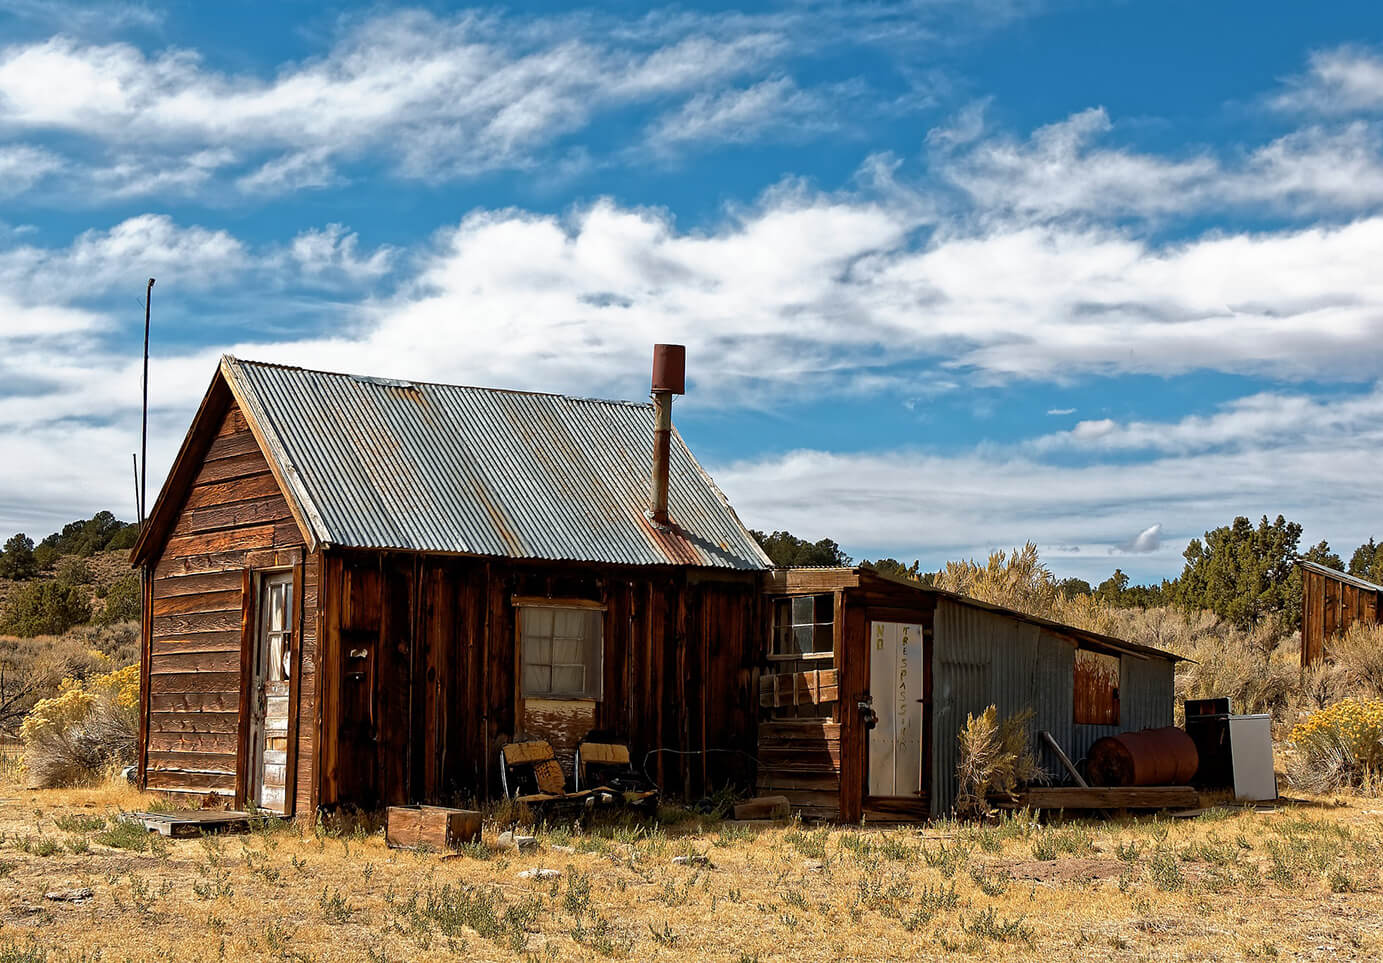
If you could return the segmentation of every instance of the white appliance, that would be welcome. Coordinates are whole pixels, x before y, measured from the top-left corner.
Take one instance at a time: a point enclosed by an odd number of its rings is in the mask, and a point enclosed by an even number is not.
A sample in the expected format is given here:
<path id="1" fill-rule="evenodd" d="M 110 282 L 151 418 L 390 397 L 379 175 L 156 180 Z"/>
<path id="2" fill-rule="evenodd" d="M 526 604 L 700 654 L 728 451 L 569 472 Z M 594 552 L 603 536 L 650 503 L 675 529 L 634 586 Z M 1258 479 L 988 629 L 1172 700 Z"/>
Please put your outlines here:
<path id="1" fill-rule="evenodd" d="M 1270 715 L 1264 714 L 1229 715 L 1228 720 L 1235 798 L 1244 801 L 1270 801 L 1276 799 L 1278 794 L 1274 765 Z"/>

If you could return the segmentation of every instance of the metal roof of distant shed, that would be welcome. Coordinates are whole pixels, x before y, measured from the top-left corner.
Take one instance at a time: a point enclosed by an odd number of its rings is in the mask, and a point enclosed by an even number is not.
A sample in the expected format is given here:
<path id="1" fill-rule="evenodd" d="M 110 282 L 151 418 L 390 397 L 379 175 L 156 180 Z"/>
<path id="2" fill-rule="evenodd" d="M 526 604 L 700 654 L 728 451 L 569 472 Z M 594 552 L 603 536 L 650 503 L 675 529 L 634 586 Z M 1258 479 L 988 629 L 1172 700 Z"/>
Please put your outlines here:
<path id="1" fill-rule="evenodd" d="M 291 497 L 319 545 L 638 565 L 681 565 L 757 570 L 772 564 L 674 430 L 671 449 L 669 504 L 675 532 L 659 531 L 645 517 L 653 452 L 652 405 L 339 374 L 225 358 L 219 370 L 265 442 Z"/>

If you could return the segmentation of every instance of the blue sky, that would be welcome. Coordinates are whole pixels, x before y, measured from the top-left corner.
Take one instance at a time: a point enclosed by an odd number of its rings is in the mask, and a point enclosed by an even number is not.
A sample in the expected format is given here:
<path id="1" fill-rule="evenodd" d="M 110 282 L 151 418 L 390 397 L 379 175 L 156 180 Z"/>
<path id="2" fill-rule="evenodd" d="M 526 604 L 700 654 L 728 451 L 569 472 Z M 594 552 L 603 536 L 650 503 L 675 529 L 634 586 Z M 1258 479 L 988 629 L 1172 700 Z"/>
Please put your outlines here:
<path id="1" fill-rule="evenodd" d="M 131 513 L 129 454 L 137 444 L 142 283 L 156 276 L 151 478 L 162 478 L 220 354 L 396 376 L 638 399 L 647 391 L 649 345 L 660 339 L 688 344 L 690 391 L 675 413 L 682 431 L 751 526 L 838 539 L 854 557 L 919 558 L 929 566 L 1035 540 L 1056 573 L 1102 579 L 1117 565 L 1141 580 L 1175 576 L 1186 540 L 1239 514 L 1286 514 L 1345 552 L 1379 529 L 1383 353 L 1383 12 L 1368 4 L 955 2 L 475 7 L 283 4 L 80 4 L 0 0 L 0 532 L 42 533 L 103 507 Z"/>

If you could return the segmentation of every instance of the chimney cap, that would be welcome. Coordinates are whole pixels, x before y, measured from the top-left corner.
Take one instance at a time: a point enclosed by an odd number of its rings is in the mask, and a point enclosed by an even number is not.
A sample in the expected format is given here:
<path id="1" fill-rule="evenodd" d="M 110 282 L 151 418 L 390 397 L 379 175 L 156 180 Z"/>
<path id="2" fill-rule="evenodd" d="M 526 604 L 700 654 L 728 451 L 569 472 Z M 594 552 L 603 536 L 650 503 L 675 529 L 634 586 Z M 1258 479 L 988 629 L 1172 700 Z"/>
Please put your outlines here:
<path id="1" fill-rule="evenodd" d="M 668 392 L 676 394 L 685 394 L 685 346 L 677 344 L 655 344 L 653 352 L 652 387 L 653 392 Z"/>

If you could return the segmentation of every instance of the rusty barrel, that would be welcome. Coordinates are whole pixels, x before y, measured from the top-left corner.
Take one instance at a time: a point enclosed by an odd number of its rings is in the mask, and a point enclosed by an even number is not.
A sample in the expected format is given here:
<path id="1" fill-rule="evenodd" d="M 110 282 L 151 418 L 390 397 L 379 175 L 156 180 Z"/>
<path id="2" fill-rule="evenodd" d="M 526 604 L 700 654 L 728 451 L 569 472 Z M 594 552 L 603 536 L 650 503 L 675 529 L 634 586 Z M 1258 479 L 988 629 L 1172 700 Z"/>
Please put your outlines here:
<path id="1" fill-rule="evenodd" d="M 1088 780 L 1094 785 L 1119 786 L 1184 785 L 1190 782 L 1198 768 L 1198 753 L 1194 742 L 1184 730 L 1174 727 L 1167 727 L 1123 733 L 1098 739 L 1091 747 L 1087 755 Z"/>

